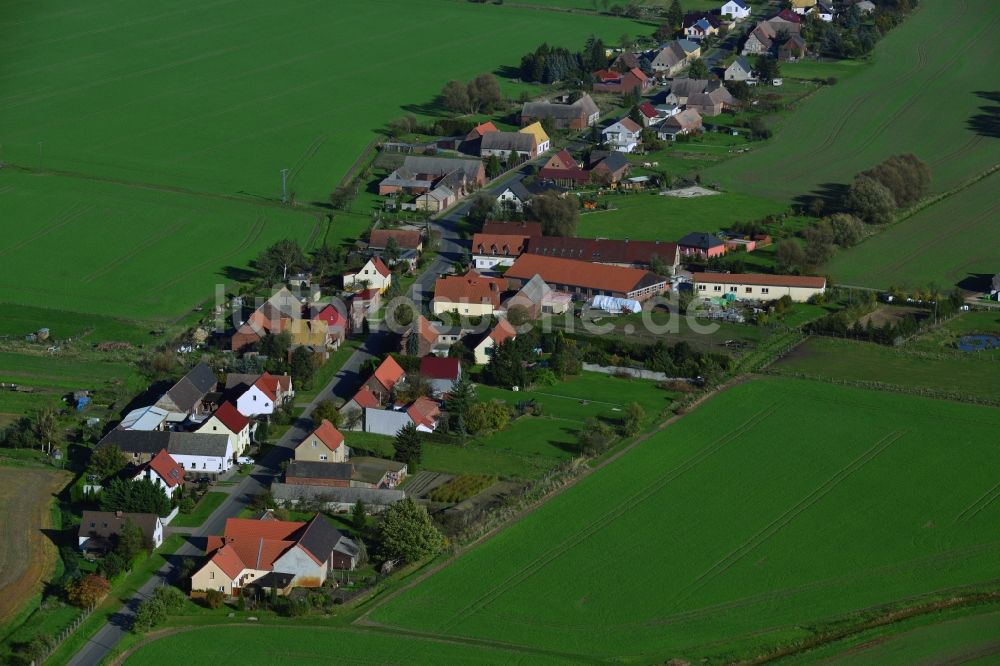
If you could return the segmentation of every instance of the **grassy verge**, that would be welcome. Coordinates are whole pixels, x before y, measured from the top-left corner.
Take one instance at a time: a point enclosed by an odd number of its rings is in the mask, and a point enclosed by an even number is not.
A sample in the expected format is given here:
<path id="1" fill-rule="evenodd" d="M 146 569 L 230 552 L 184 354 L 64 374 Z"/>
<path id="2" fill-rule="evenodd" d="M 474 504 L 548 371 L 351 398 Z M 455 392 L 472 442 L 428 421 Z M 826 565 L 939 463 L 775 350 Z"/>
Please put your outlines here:
<path id="1" fill-rule="evenodd" d="M 187 514 L 180 513 L 170 524 L 175 527 L 198 527 L 221 505 L 227 496 L 226 493 L 213 491 L 205 494 L 191 512 Z"/>
<path id="2" fill-rule="evenodd" d="M 317 369 L 309 389 L 297 389 L 295 399 L 297 403 L 309 402 L 317 396 L 336 375 L 347 360 L 365 341 L 360 339 L 346 339 L 327 362 Z"/>

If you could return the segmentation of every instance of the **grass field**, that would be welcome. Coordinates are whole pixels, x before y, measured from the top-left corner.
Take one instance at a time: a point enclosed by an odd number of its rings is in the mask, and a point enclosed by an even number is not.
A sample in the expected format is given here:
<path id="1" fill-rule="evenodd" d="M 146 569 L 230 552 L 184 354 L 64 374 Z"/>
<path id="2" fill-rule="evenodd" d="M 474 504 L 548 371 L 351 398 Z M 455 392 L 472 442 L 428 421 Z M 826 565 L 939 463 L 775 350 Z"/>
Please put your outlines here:
<path id="1" fill-rule="evenodd" d="M 19 467 L 15 468 L 0 466 L 0 534 L 4 535 L 0 549 L 0 608 L 0 625 L 7 621 L 30 599 L 41 590 L 41 585 L 46 576 L 51 574 L 57 554 L 56 546 L 42 530 L 52 528 L 52 497 L 64 487 L 71 476 L 67 473 Z"/>
<path id="2" fill-rule="evenodd" d="M 848 183 L 855 174 L 894 153 L 913 152 L 930 163 L 933 170 L 933 190 L 944 192 L 997 163 L 995 139 L 969 129 L 969 122 L 987 102 L 975 92 L 1000 90 L 1000 71 L 979 66 L 995 52 L 990 37 L 1000 20 L 1000 5 L 988 0 L 925 0 L 918 11 L 877 45 L 873 64 L 833 86 L 820 91 L 805 102 L 792 114 L 772 141 L 749 154 L 705 170 L 707 182 L 720 181 L 731 189 L 787 201 L 814 191 L 827 184 Z M 945 22 L 953 28 L 954 39 L 937 39 Z M 947 100 L 947 113 L 942 113 L 942 100 Z"/>
<path id="3" fill-rule="evenodd" d="M 298 0 L 278 6 L 259 0 L 244 3 L 183 1 L 168 6 L 99 0 L 84 10 L 65 0 L 45 4 L 17 3 L 8 8 L 0 74 L 0 160 L 29 170 L 8 168 L 0 172 L 0 232 L 0 302 L 139 319 L 171 320 L 214 295 L 214 285 L 237 279 L 260 249 L 287 236 L 306 244 L 324 237 L 332 243 L 355 238 L 371 222 L 367 216 L 338 214 L 328 231 L 322 221 L 329 193 L 386 121 L 411 111 L 423 117 L 438 113 L 430 102 L 449 78 L 467 79 L 512 63 L 544 41 L 578 47 L 591 32 L 612 40 L 641 26 L 625 19 L 436 0 L 418 5 L 400 0 L 321 2 Z M 284 167 L 298 206 L 296 210 L 277 206 Z M 480 33 L 488 24 L 490 48 L 482 48 Z"/>
<path id="4" fill-rule="evenodd" d="M 1000 545 L 988 527 L 998 519 L 996 468 L 1000 458 L 990 436 L 1000 425 L 1000 414 L 995 409 L 793 380 L 766 379 L 740 385 L 725 392 L 417 586 L 375 609 L 369 621 L 430 636 L 465 638 L 577 653 L 582 658 L 612 658 L 661 663 L 673 657 L 735 660 L 775 644 L 804 638 L 825 624 L 869 607 L 993 579 Z"/>
<path id="5" fill-rule="evenodd" d="M 941 350 L 938 354 L 900 349 L 869 343 L 823 337 L 812 337 L 770 368 L 778 374 L 787 373 L 846 382 L 871 382 L 890 385 L 918 392 L 925 389 L 942 392 L 960 399 L 990 400 L 1000 405 L 1000 355 Z"/>
<path id="6" fill-rule="evenodd" d="M 825 268 L 839 283 L 882 288 L 897 285 L 908 289 L 934 285 L 947 290 L 957 286 L 976 291 L 989 290 L 989 282 L 1000 264 L 1000 243 L 983 241 L 995 235 L 999 204 L 996 193 L 1000 187 L 1000 172 L 996 172 L 971 186 L 920 211 L 911 217 L 856 246 L 838 253 Z"/>
<path id="7" fill-rule="evenodd" d="M 188 514 L 179 513 L 171 523 L 171 526 L 178 527 L 199 527 L 226 499 L 228 493 L 220 492 L 208 492 L 201 498 L 192 511 Z"/>
<path id="8" fill-rule="evenodd" d="M 187 666 L 190 662 L 190 654 L 197 654 L 201 661 L 223 663 L 239 652 L 241 663 L 264 666 L 275 664 L 327 664 L 335 653 L 337 663 L 400 665 L 409 664 L 451 664 L 464 665 L 527 666 L 535 664 L 575 664 L 573 657 L 561 657 L 541 651 L 536 653 L 525 653 L 496 646 L 462 644 L 433 640 L 423 640 L 383 633 L 375 634 L 348 629 L 284 626 L 229 626 L 204 628 L 167 637 L 140 648 L 125 663 L 136 666 L 148 664 Z"/>
<path id="9" fill-rule="evenodd" d="M 725 193 L 717 195 L 689 198 L 670 197 L 652 194 L 615 195 L 601 199 L 616 207 L 612 210 L 587 212 L 580 216 L 577 232 L 580 237 L 602 237 L 620 239 L 675 241 L 688 233 L 695 231 L 713 232 L 730 226 L 735 222 L 759 219 L 767 215 L 782 212 L 787 207 L 771 200 L 756 196 L 736 193 Z"/>

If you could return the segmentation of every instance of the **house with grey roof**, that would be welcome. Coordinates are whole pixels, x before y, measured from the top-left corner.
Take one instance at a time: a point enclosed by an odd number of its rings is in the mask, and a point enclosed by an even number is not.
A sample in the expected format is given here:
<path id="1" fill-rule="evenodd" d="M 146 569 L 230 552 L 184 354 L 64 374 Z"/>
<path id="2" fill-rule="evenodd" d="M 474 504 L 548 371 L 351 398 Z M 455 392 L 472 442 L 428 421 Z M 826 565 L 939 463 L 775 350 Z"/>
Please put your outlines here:
<path id="1" fill-rule="evenodd" d="M 495 156 L 502 160 L 508 159 L 511 154 L 516 153 L 521 159 L 532 159 L 538 154 L 538 148 L 535 136 L 529 133 L 521 132 L 489 132 L 482 137 L 480 147 L 480 156 L 485 158 Z"/>
<path id="2" fill-rule="evenodd" d="M 235 453 L 235 444 L 231 435 L 167 431 L 149 431 L 127 430 L 116 428 L 108 433 L 96 447 L 115 446 L 124 453 L 135 466 L 149 462 L 160 450 L 166 450 L 171 457 L 186 470 L 211 474 L 218 474 L 229 470 L 232 466 Z"/>
<path id="3" fill-rule="evenodd" d="M 555 129 L 584 129 L 597 123 L 600 118 L 600 110 L 589 94 L 584 94 L 574 102 L 562 101 L 556 101 L 526 102 L 522 108 L 521 121 L 522 126 L 549 119 Z"/>
<path id="4" fill-rule="evenodd" d="M 752 67 L 747 59 L 743 55 L 735 57 L 737 58 L 724 70 L 724 81 L 743 81 L 750 82 L 755 80 L 754 72 Z"/>
<path id="5" fill-rule="evenodd" d="M 204 402 L 207 395 L 217 390 L 218 381 L 213 371 L 205 364 L 199 363 L 185 375 L 156 402 L 155 406 L 165 410 L 171 414 L 168 420 L 184 420 L 187 416 L 200 414 L 205 411 L 209 411 L 211 407 Z"/>
<path id="6" fill-rule="evenodd" d="M 379 194 L 385 196 L 400 193 L 417 196 L 436 191 L 435 198 L 439 201 L 452 197 L 458 198 L 487 183 L 484 164 L 479 160 L 418 156 L 411 155 L 404 158 L 403 164 L 379 183 Z"/>

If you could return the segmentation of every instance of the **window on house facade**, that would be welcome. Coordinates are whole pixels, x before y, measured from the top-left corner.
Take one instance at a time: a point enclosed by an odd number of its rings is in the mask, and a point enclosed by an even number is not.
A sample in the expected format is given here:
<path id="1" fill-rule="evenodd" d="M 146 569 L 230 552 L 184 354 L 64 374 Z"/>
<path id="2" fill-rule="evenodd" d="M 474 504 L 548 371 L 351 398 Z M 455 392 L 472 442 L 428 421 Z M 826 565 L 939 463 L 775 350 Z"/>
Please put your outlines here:
<path id="1" fill-rule="evenodd" d="M 761 288 L 761 293 L 764 294 L 768 294 L 769 292 L 769 288 L 763 287 L 765 288 Z"/>
<path id="2" fill-rule="evenodd" d="M 698 284 L 698 290 L 701 291 L 705 291 L 707 287 L 707 285 L 703 284 Z"/>
<path id="3" fill-rule="evenodd" d="M 733 286 L 732 285 L 729 289 L 729 291 L 733 293 L 737 292 L 737 287 Z"/>
<path id="4" fill-rule="evenodd" d="M 214 579 L 215 577 L 215 573 L 214 571 L 210 571 L 209 573 L 209 577 L 210 579 Z"/>
<path id="5" fill-rule="evenodd" d="M 722 289 L 721 285 L 716 285 L 713 287 L 713 291 L 718 292 L 722 291 Z"/>
<path id="6" fill-rule="evenodd" d="M 753 292 L 753 288 L 751 287 L 746 287 L 745 289 L 745 293 L 750 294 Z"/>
<path id="7" fill-rule="evenodd" d="M 320 458 L 321 461 L 325 461 L 329 459 L 328 458 L 327 454 L 320 454 L 319 458 Z"/>

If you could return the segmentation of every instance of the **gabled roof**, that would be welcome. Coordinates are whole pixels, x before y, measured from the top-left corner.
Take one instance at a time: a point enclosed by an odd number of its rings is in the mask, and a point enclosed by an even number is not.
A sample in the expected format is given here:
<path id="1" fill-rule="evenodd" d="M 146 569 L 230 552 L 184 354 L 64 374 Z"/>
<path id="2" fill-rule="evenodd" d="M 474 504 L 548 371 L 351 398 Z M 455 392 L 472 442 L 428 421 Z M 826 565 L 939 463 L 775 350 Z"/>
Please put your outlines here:
<path id="1" fill-rule="evenodd" d="M 525 283 L 518 292 L 518 296 L 526 298 L 535 304 L 541 304 L 546 295 L 552 291 L 546 282 L 540 276 L 536 274 Z"/>
<path id="2" fill-rule="evenodd" d="M 469 270 L 466 274 L 459 276 L 450 276 L 438 278 L 435 284 L 434 300 L 439 300 L 443 302 L 491 304 L 495 307 L 499 307 L 500 297 L 504 290 L 506 284 L 503 279 L 484 277 L 474 270 Z"/>
<path id="3" fill-rule="evenodd" d="M 628 116 L 622 118 L 604 130 L 604 134 L 610 131 L 617 125 L 621 125 L 626 130 L 633 133 L 642 130 L 641 126 L 639 125 Z"/>
<path id="4" fill-rule="evenodd" d="M 421 232 L 414 230 L 382 229 L 377 229 L 370 232 L 369 247 L 376 248 L 385 248 L 390 239 L 395 239 L 398 246 L 402 249 L 415 249 L 421 244 L 422 240 Z"/>
<path id="5" fill-rule="evenodd" d="M 224 545 L 213 553 L 210 560 L 219 567 L 225 575 L 232 580 L 236 578 L 243 570 L 247 568 L 233 546 L 229 545 Z"/>
<path id="6" fill-rule="evenodd" d="M 519 256 L 527 247 L 529 236 L 525 235 L 507 235 L 476 233 L 473 237 L 471 247 L 473 254 L 500 256 Z"/>
<path id="7" fill-rule="evenodd" d="M 487 121 L 475 127 L 471 130 L 470 134 L 475 133 L 481 137 L 489 133 L 498 132 L 499 130 L 492 121 Z"/>
<path id="8" fill-rule="evenodd" d="M 165 449 L 161 449 L 143 468 L 147 467 L 160 476 L 168 487 L 172 488 L 183 482 L 184 478 L 184 469 L 169 455 Z"/>
<path id="9" fill-rule="evenodd" d="M 336 450 L 344 441 L 344 436 L 328 419 L 323 419 L 318 427 L 312 432 L 312 436 L 316 437 L 322 442 L 332 451 Z"/>
<path id="10" fill-rule="evenodd" d="M 148 406 L 135 409 L 131 411 L 124 417 L 119 425 L 121 429 L 147 431 L 157 429 L 167 418 L 169 413 L 164 409 L 154 406 Z"/>
<path id="11" fill-rule="evenodd" d="M 525 103 L 522 110 L 522 117 L 535 118 L 571 119 L 578 118 L 585 120 L 595 114 L 599 113 L 599 108 L 588 94 L 584 94 L 581 98 L 571 104 L 563 104 L 546 101 Z"/>
<path id="12" fill-rule="evenodd" d="M 495 345 L 499 345 L 506 341 L 516 337 L 516 332 L 512 324 L 505 318 L 500 320 L 489 334 L 488 337 L 493 340 Z"/>
<path id="13" fill-rule="evenodd" d="M 378 400 L 372 392 L 366 387 L 362 387 L 351 399 L 362 408 L 377 408 L 379 404 Z"/>
<path id="14" fill-rule="evenodd" d="M 535 138 L 536 142 L 539 146 L 545 142 L 549 141 L 550 139 L 540 122 L 537 121 L 522 128 L 519 132 L 530 134 Z"/>
<path id="15" fill-rule="evenodd" d="M 725 245 L 724 241 L 711 234 L 703 232 L 693 232 L 686 235 L 678 241 L 678 245 L 684 247 L 690 247 L 698 249 L 707 250 L 716 247 Z"/>
<path id="16" fill-rule="evenodd" d="M 647 118 L 652 119 L 657 117 L 657 113 L 654 107 L 649 101 L 641 103 L 638 108 L 641 114 Z"/>
<path id="17" fill-rule="evenodd" d="M 353 557 L 357 555 L 358 551 L 357 545 L 337 529 L 320 514 L 316 514 L 306 525 L 299 538 L 299 545 L 319 563 L 327 562 L 334 551 Z"/>
<path id="18" fill-rule="evenodd" d="M 510 221 L 488 221 L 484 223 L 481 233 L 485 234 L 506 235 L 519 235 L 532 236 L 541 235 L 542 231 L 540 222 Z"/>
<path id="19" fill-rule="evenodd" d="M 790 23 L 800 24 L 802 19 L 799 15 L 787 8 L 781 10 L 774 18 L 778 18 Z"/>
<path id="20" fill-rule="evenodd" d="M 273 401 L 277 399 L 278 379 L 265 371 L 252 385 Z"/>
<path id="21" fill-rule="evenodd" d="M 420 368 L 420 374 L 430 379 L 457 380 L 461 373 L 461 368 L 459 359 L 450 357 L 427 356 L 421 359 Z"/>
<path id="22" fill-rule="evenodd" d="M 350 481 L 353 475 L 353 465 L 349 463 L 340 463 L 320 461 L 293 460 L 288 461 L 285 473 L 286 482 L 299 478 L 310 478 L 345 481 Z"/>
<path id="23" fill-rule="evenodd" d="M 743 1 L 745 0 L 729 0 L 725 3 L 728 4 L 728 2 L 732 2 L 742 9 L 747 9 L 748 5 Z"/>
<path id="24" fill-rule="evenodd" d="M 186 412 L 192 410 L 205 396 L 216 388 L 217 380 L 213 371 L 205 363 L 200 363 L 193 368 L 172 387 L 166 393 L 164 397 L 180 410 Z"/>
<path id="25" fill-rule="evenodd" d="M 224 535 L 226 540 L 241 538 L 260 538 L 278 540 L 289 540 L 305 523 L 298 521 L 264 520 L 241 518 L 228 518 L 225 524 Z"/>
<path id="26" fill-rule="evenodd" d="M 374 257 L 369 260 L 373 267 L 381 276 L 386 277 L 390 275 L 391 273 L 390 269 L 387 267 L 381 259 L 377 257 Z"/>
<path id="27" fill-rule="evenodd" d="M 685 110 L 668 118 L 664 122 L 664 126 L 669 127 L 677 127 L 683 129 L 689 130 L 698 128 L 702 126 L 702 119 L 700 113 L 695 109 L 685 109 Z"/>
<path id="28" fill-rule="evenodd" d="M 159 517 L 153 513 L 112 512 L 84 510 L 82 515 L 78 533 L 80 537 L 96 536 L 105 538 L 121 534 L 127 522 L 131 522 L 138 527 L 144 535 L 151 538 L 155 530 Z"/>
<path id="29" fill-rule="evenodd" d="M 228 429 L 234 434 L 238 434 L 249 425 L 249 418 L 241 414 L 231 402 L 226 401 L 217 409 L 213 415 L 216 418 Z"/>
<path id="30" fill-rule="evenodd" d="M 537 275 L 550 284 L 579 288 L 626 293 L 642 288 L 662 283 L 663 279 L 649 271 L 635 268 L 626 268 L 577 260 L 542 256 L 533 254 L 525 254 L 520 256 L 505 273 L 506 277 L 527 281 Z"/>
<path id="31" fill-rule="evenodd" d="M 654 254 L 668 263 L 672 263 L 676 255 L 677 248 L 675 243 L 655 241 L 639 241 L 608 239 L 595 239 L 568 237 L 537 237 L 530 240 L 528 251 L 531 254 L 604 263 L 618 264 L 622 263 L 643 264 L 648 263 Z"/>
<path id="32" fill-rule="evenodd" d="M 327 324 L 328 328 L 335 327 L 339 327 L 343 328 L 347 326 L 347 318 L 332 304 L 328 304 L 318 313 L 313 316 L 315 320 L 323 321 Z"/>
<path id="33" fill-rule="evenodd" d="M 624 154 L 619 151 L 610 151 L 608 155 L 601 159 L 593 168 L 596 169 L 599 167 L 604 170 L 614 173 L 628 166 L 628 161 Z"/>
<path id="34" fill-rule="evenodd" d="M 183 455 L 225 458 L 231 453 L 230 436 L 225 434 L 196 433 L 188 432 L 170 432 L 169 437 L 168 451 L 172 456 Z"/>
<path id="35" fill-rule="evenodd" d="M 534 135 L 530 133 L 516 132 L 491 132 L 482 137 L 481 150 L 510 150 L 527 152 L 531 152 L 535 150 L 537 146 L 536 139 Z"/>
<path id="36" fill-rule="evenodd" d="M 434 400 L 425 396 L 420 396 L 407 409 L 407 413 L 411 420 L 417 425 L 422 425 L 433 429 L 437 419 L 440 414 L 440 408 Z"/>
<path id="37" fill-rule="evenodd" d="M 729 68 L 737 67 L 741 69 L 747 73 L 752 73 L 753 69 L 748 60 L 744 56 L 740 55 L 729 65 Z"/>
<path id="38" fill-rule="evenodd" d="M 398 362 L 391 356 L 387 356 L 374 372 L 374 377 L 386 390 L 390 390 L 405 376 L 405 372 Z"/>

